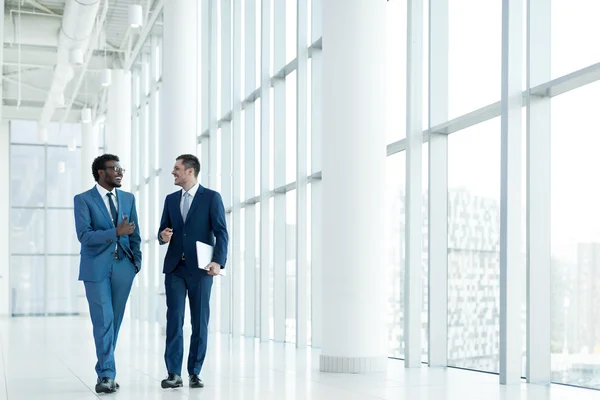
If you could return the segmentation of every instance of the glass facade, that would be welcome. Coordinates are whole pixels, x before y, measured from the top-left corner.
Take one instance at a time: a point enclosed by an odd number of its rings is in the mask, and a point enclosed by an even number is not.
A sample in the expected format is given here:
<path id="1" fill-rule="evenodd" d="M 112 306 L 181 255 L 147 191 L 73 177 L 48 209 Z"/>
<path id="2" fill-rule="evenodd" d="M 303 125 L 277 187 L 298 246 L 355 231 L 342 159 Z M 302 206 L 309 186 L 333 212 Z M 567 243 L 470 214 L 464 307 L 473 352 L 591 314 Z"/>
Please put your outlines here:
<path id="1" fill-rule="evenodd" d="M 411 18 L 421 18 L 423 29 L 422 58 L 423 92 L 418 97 L 423 104 L 422 223 L 422 265 L 423 303 L 421 325 L 422 362 L 430 362 L 430 317 L 447 319 L 447 366 L 501 373 L 503 312 L 519 316 L 522 376 L 528 379 L 528 363 L 535 364 L 538 354 L 528 349 L 527 335 L 536 335 L 529 325 L 531 296 L 541 295 L 550 305 L 551 381 L 600 389 L 600 236 L 598 206 L 600 195 L 593 182 L 596 163 L 595 109 L 599 94 L 600 54 L 593 42 L 599 28 L 594 19 L 600 8 L 595 0 L 523 2 L 522 25 L 503 22 L 502 2 L 487 0 L 429 1 L 421 15 L 415 17 L 401 0 L 386 3 L 386 67 L 387 153 L 386 198 L 381 200 L 388 217 L 385 231 L 389 357 L 405 357 L 406 228 L 407 148 L 407 87 L 414 76 L 409 75 L 407 25 Z M 321 176 L 322 68 L 321 0 L 212 0 L 203 2 L 198 18 L 204 45 L 217 48 L 199 49 L 198 83 L 205 71 L 216 68 L 215 83 L 196 89 L 202 100 L 200 107 L 196 152 L 202 163 L 201 183 L 223 193 L 231 236 L 229 276 L 215 280 L 211 329 L 235 334 L 320 347 L 320 300 L 322 241 L 318 221 L 321 211 Z M 49 145 L 41 145 L 28 122 L 14 121 L 11 128 L 11 261 L 15 315 L 73 312 L 69 289 L 81 296 L 79 285 L 54 294 L 54 282 L 67 282 L 77 268 L 77 238 L 53 239 L 49 229 L 71 211 L 71 192 L 77 192 L 78 151 L 68 152 L 64 135 L 76 134 L 77 126 L 49 131 Z M 144 246 L 144 274 L 136 280 L 130 305 L 131 317 L 153 323 L 164 322 L 164 298 L 159 247 L 155 237 L 164 199 L 159 198 L 158 170 L 172 166 L 159 165 L 159 129 L 161 100 L 162 42 L 160 35 L 150 34 L 132 68 L 133 164 L 128 175 L 137 199 Z M 507 296 L 518 299 L 518 309 L 503 310 L 502 286 L 503 212 L 507 199 L 500 188 L 506 175 L 519 178 L 521 219 L 510 232 L 520 231 L 519 264 L 509 279 L 519 287 Z M 446 171 L 447 215 L 447 244 L 430 243 L 430 193 L 439 193 L 440 186 L 430 187 L 430 172 Z M 431 251 L 437 247 L 447 251 L 446 311 L 430 307 L 432 278 Z M 522 112 L 519 118 L 502 108 L 503 68 L 521 72 Z M 502 159 L 503 124 L 520 122 L 521 154 L 508 154 L 522 160 L 518 169 L 510 169 L 514 159 Z M 544 234 L 528 221 L 534 208 L 547 206 L 551 247 L 544 263 L 535 238 Z M 432 135 L 446 135 L 446 161 L 430 157 Z M 522 43 L 522 59 L 503 57 L 503 40 Z M 550 275 L 550 293 L 531 292 L 531 282 Z M 529 192 L 540 180 L 546 182 L 547 196 Z M 551 164 L 544 168 L 531 164 L 547 151 Z M 65 173 L 57 169 L 61 162 L 67 163 Z M 442 15 L 444 24 L 431 22 Z"/>

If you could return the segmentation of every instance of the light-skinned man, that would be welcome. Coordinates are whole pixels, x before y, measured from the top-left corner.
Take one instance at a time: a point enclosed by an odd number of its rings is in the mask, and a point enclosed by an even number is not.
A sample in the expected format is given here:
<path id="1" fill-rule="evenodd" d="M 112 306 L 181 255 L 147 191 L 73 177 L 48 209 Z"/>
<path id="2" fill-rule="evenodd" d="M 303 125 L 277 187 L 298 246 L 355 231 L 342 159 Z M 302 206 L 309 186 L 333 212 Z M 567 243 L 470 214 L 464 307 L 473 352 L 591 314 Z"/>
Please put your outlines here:
<path id="1" fill-rule="evenodd" d="M 204 362 L 207 348 L 208 326 L 210 309 L 209 302 L 213 279 L 225 266 L 227 253 L 228 237 L 223 203 L 219 193 L 201 186 L 197 180 L 200 169 L 199 160 L 193 155 L 185 154 L 178 157 L 172 172 L 175 184 L 183 188 L 166 197 L 158 237 L 160 244 L 169 244 L 164 263 L 165 284 L 167 305 L 167 332 L 165 358 L 168 375 L 161 383 L 161 388 L 174 388 L 183 386 L 181 375 L 183 356 L 183 328 L 186 296 L 189 297 L 192 331 L 187 366 L 190 388 L 197 388 L 205 386 L 199 376 Z M 196 253 L 196 244 L 197 240 L 213 247 L 213 256 L 207 270 L 199 268 Z"/>

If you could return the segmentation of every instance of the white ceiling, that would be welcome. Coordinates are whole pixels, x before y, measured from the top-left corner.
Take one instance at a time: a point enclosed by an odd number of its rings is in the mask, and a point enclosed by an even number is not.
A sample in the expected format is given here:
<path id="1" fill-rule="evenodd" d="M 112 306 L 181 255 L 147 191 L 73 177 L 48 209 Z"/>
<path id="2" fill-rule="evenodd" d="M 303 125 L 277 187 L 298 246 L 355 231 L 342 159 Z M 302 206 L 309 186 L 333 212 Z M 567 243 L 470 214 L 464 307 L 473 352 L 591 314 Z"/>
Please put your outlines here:
<path id="1" fill-rule="evenodd" d="M 53 70 L 56 65 L 58 30 L 65 5 L 65 0 L 5 0 L 5 24 L 3 66 L 3 108 L 14 107 L 19 103 L 23 110 L 22 119 L 36 119 L 44 104 L 53 78 Z M 101 16 L 105 1 L 109 1 L 103 28 L 106 35 L 106 47 L 94 50 L 94 55 L 85 73 L 85 78 L 76 95 L 72 107 L 75 111 L 86 105 L 95 106 L 105 97 L 100 82 L 99 72 L 106 67 L 118 67 L 122 65 L 140 38 L 141 28 L 133 29 L 128 26 L 128 5 L 141 3 L 145 17 L 154 11 L 156 0 L 101 0 L 101 5 L 98 14 Z M 80 75 L 84 72 L 82 67 L 75 67 L 75 74 L 65 91 L 67 101 L 73 97 L 75 87 Z M 25 19 L 33 13 L 47 15 L 48 24 L 27 24 Z M 160 34 L 162 30 L 160 19 L 152 30 L 152 34 Z M 24 18 L 18 34 L 18 25 L 15 21 L 20 14 Z M 13 116 L 18 110 L 11 109 L 10 115 Z M 34 15 L 34 20 L 41 15 Z M 58 117 L 64 113 L 56 113 Z"/>

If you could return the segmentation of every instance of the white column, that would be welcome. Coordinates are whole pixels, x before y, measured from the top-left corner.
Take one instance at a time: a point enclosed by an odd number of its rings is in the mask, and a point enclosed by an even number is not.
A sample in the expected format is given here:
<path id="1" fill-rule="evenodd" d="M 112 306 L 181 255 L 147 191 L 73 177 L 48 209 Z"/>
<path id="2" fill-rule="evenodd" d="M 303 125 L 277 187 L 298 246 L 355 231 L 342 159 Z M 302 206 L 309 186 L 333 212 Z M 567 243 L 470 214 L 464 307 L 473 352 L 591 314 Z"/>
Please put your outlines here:
<path id="1" fill-rule="evenodd" d="M 521 378 L 521 287 L 522 262 L 521 257 L 521 193 L 522 105 L 522 0 L 502 0 L 502 78 L 501 101 L 501 199 L 500 222 L 500 374 L 500 384 L 518 384 Z"/>
<path id="2" fill-rule="evenodd" d="M 0 175 L 0 183 L 9 190 L 4 196 L 0 196 L 0 219 L 3 221 L 10 221 L 10 138 L 9 121 L 5 120 L 1 120 L 0 125 L 0 158 L 1 162 Z M 11 314 L 11 296 L 10 273 L 10 229 L 2 229 L 0 235 L 0 316 L 6 316 Z M 10 223 L 6 223 L 6 227 L 10 227 Z M 0 0 L 0 6 L 5 2 Z M 0 12 L 3 15 L 3 7 Z"/>
<path id="3" fill-rule="evenodd" d="M 551 150 L 551 102 L 549 97 L 529 97 L 527 120 L 527 255 L 527 379 L 529 383 L 549 384 L 551 380 L 551 352 L 550 348 L 551 336 L 551 287 L 550 283 L 551 269 Z M 536 86 L 551 79 L 551 3 L 545 0 L 528 0 L 528 24 L 527 85 L 528 89 Z"/>
<path id="4" fill-rule="evenodd" d="M 120 159 L 120 164 L 125 168 L 131 171 L 132 163 L 131 106 L 131 73 L 122 69 L 116 69 L 112 71 L 112 83 L 108 90 L 108 99 L 106 129 L 106 144 L 107 146 L 106 153 L 116 154 Z M 122 189 L 127 191 L 131 190 L 132 183 L 131 179 L 124 179 Z"/>
<path id="5" fill-rule="evenodd" d="M 405 300 L 404 327 L 405 353 L 405 366 L 412 368 L 421 367 L 421 319 L 423 298 L 422 269 L 422 127 L 423 49 L 423 6 L 421 0 L 408 0 L 407 65 L 407 118 L 406 143 L 406 225 L 405 229 L 406 245 L 406 257 L 404 291 Z"/>
<path id="6" fill-rule="evenodd" d="M 161 170 L 159 180 L 159 207 L 161 214 L 166 195 L 180 189 L 173 185 L 173 178 L 171 173 L 176 157 L 184 153 L 196 154 L 198 99 L 198 92 L 194 89 L 197 85 L 199 71 L 198 58 L 198 14 L 197 10 L 198 2 L 191 0 L 171 0 L 164 3 L 163 42 L 163 69 L 161 93 L 159 139 L 159 160 Z M 163 255 L 159 259 L 159 264 L 162 264 Z M 165 246 L 161 246 L 162 252 L 166 250 Z"/>
<path id="7" fill-rule="evenodd" d="M 178 156 L 182 154 L 196 154 L 198 123 L 197 115 L 199 106 L 197 86 L 199 70 L 198 55 L 199 26 L 198 21 L 198 2 L 191 0 L 169 0 L 164 3 L 162 83 L 160 94 L 160 117 L 158 134 L 159 138 L 158 156 L 160 171 L 158 179 L 159 189 L 158 207 L 162 216 L 165 196 L 181 188 L 174 185 L 171 172 Z M 160 246 L 158 261 L 158 268 L 161 274 L 167 246 Z M 159 232 L 151 232 L 150 237 L 156 237 Z M 159 305 L 164 310 L 164 302 Z"/>
<path id="8" fill-rule="evenodd" d="M 385 67 L 385 2 L 362 0 L 347 2 L 324 0 L 323 5 L 323 41 L 327 47 L 323 54 L 323 154 L 328 154 L 323 160 L 323 235 L 328 243 L 323 249 L 323 281 L 322 296 L 323 322 L 322 353 L 320 357 L 320 371 L 361 373 L 386 370 L 387 364 L 387 345 L 384 247 L 381 239 L 384 223 L 382 201 L 384 194 L 386 145 L 384 131 Z"/>
<path id="9" fill-rule="evenodd" d="M 429 290 L 428 359 L 430 367 L 447 367 L 448 317 L 448 199 L 448 135 L 432 132 L 429 141 L 429 241 Z M 448 0 L 429 0 L 429 61 L 429 128 L 446 122 L 448 114 L 448 31 L 449 27 L 448 14 Z"/>
<path id="10" fill-rule="evenodd" d="M 93 187 L 95 183 L 93 176 L 91 167 L 94 159 L 99 155 L 99 139 L 98 128 L 97 124 L 85 123 L 82 124 L 81 145 L 81 186 L 80 190 L 83 191 Z"/>

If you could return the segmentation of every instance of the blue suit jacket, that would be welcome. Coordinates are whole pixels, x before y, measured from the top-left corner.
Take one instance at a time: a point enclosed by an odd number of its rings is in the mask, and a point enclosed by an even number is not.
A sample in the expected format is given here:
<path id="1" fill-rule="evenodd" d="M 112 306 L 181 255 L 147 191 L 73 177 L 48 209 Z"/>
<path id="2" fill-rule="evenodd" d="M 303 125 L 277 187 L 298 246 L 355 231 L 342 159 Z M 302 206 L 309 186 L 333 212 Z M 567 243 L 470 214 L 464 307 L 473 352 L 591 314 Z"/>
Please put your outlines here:
<path id="1" fill-rule="evenodd" d="M 117 239 L 116 228 L 101 196 L 97 189 L 93 188 L 74 197 L 74 206 L 75 222 L 78 239 L 81 243 L 79 280 L 99 282 L 108 276 L 110 264 L 114 261 L 113 256 Z M 134 194 L 116 189 L 120 223 L 123 215 L 128 216 L 128 222 L 135 222 L 134 234 L 122 236 L 118 239 L 119 244 L 126 255 L 133 264 L 137 272 L 141 267 L 142 256 L 140 247 L 141 241 Z"/>
<path id="2" fill-rule="evenodd" d="M 171 273 L 175 268 L 184 254 L 187 266 L 194 275 L 206 274 L 206 270 L 201 270 L 197 267 L 196 240 L 214 247 L 212 260 L 224 268 L 226 263 L 228 243 L 228 236 L 224 208 L 220 194 L 198 184 L 198 189 L 194 197 L 185 222 L 183 220 L 180 207 L 182 190 L 170 194 L 166 197 L 158 235 L 159 244 L 165 244 L 159 234 L 167 227 L 171 228 L 173 232 L 164 261 L 163 273 Z"/>

